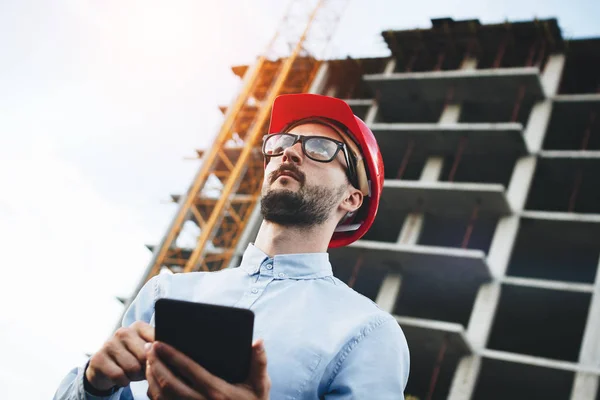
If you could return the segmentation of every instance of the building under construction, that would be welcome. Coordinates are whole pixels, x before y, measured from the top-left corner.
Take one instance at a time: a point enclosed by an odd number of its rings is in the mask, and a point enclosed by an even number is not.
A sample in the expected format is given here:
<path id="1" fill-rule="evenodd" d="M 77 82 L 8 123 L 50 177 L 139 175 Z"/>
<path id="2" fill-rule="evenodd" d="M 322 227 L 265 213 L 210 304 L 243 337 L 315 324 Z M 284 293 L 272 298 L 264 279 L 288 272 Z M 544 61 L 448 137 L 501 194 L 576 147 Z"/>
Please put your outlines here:
<path id="1" fill-rule="evenodd" d="M 258 204 L 262 177 L 262 158 L 258 144 L 267 127 L 271 101 L 279 93 L 310 92 L 342 97 L 371 128 L 379 142 L 385 165 L 385 182 L 378 218 L 365 237 L 352 245 L 329 251 L 335 275 L 397 317 L 411 349 L 411 371 L 406 393 L 421 399 L 600 399 L 600 39 L 566 40 L 555 19 L 484 25 L 477 20 L 434 19 L 431 28 L 382 32 L 391 53 L 388 57 L 321 61 L 302 52 L 301 45 L 287 59 L 260 58 L 255 65 L 234 67 L 232 71 L 243 79 L 243 89 L 235 102 L 222 109 L 226 116 L 213 148 L 198 152 L 203 162 L 186 195 L 173 196 L 179 207 L 163 240 L 152 248 L 153 258 L 140 284 L 166 268 L 174 272 L 207 271 L 236 267 L 247 244 L 254 239 L 261 220 Z M 178 238 L 188 223 L 199 227 L 196 247 L 178 246 Z"/>

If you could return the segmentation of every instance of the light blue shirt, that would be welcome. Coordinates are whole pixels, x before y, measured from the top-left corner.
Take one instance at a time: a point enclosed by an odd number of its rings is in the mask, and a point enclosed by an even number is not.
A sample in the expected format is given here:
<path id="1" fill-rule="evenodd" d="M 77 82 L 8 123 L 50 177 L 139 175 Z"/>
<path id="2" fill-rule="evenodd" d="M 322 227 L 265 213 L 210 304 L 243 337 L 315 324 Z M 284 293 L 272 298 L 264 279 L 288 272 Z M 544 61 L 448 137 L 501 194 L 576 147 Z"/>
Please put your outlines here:
<path id="1" fill-rule="evenodd" d="M 268 372 L 272 382 L 271 399 L 402 399 L 409 373 L 409 352 L 404 335 L 395 318 L 333 276 L 327 253 L 277 255 L 271 258 L 250 243 L 244 254 L 240 267 L 216 272 L 200 272 L 184 274 L 161 274 L 148 281 L 125 314 L 122 326 L 128 326 L 138 319 L 154 325 L 154 302 L 160 298 L 169 298 L 253 309 L 255 315 L 254 339 L 263 337 L 268 361 Z M 83 385 L 84 366 L 72 370 L 62 382 L 54 399 L 98 399 L 84 392 Z M 147 399 L 147 381 L 141 381 L 121 389 L 106 399 Z"/>

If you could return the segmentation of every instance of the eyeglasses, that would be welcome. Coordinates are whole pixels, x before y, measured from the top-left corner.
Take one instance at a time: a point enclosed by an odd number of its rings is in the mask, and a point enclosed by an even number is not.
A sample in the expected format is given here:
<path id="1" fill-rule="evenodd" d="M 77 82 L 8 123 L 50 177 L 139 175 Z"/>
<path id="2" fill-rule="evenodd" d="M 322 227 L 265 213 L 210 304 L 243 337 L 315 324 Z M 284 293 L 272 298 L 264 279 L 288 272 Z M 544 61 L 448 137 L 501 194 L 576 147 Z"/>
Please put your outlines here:
<path id="1" fill-rule="evenodd" d="M 287 148 L 294 146 L 296 143 L 301 142 L 303 153 L 312 160 L 319 162 L 327 163 L 333 161 L 341 149 L 343 151 L 346 163 L 348 167 L 347 172 L 350 182 L 356 187 L 357 183 L 356 175 L 354 166 L 345 143 L 327 137 L 319 136 L 304 136 L 287 133 L 266 134 L 263 138 L 262 152 L 265 157 L 274 157 L 281 156 Z"/>

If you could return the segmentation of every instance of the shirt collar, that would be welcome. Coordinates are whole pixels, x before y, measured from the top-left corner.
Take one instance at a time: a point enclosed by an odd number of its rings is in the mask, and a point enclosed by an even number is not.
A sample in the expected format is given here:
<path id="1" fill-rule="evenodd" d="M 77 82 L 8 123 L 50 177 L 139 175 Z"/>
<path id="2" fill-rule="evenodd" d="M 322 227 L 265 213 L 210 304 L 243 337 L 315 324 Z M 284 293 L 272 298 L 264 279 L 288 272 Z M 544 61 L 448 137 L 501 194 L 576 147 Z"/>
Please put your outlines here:
<path id="1" fill-rule="evenodd" d="M 328 276 L 332 276 L 332 268 L 329 259 L 329 253 L 310 253 L 290 254 L 276 255 L 272 258 L 251 243 L 250 243 L 244 253 L 242 259 L 240 267 L 250 275 L 258 273 L 262 265 L 272 262 L 273 266 L 273 274 L 276 279 L 315 279 Z"/>

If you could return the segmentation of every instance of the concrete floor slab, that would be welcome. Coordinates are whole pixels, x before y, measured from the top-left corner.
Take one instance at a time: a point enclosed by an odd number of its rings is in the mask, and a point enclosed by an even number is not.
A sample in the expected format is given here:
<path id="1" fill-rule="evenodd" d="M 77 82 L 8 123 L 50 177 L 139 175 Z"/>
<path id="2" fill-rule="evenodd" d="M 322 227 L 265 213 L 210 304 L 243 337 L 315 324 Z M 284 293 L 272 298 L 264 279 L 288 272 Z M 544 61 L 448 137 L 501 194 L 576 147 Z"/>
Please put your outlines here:
<path id="1" fill-rule="evenodd" d="M 554 102 L 567 103 L 595 102 L 600 102 L 600 94 L 596 93 L 591 93 L 587 94 L 563 94 L 554 96 L 552 99 Z"/>
<path id="2" fill-rule="evenodd" d="M 526 98 L 539 100 L 545 97 L 542 85 L 539 69 L 535 67 L 524 67 L 522 68 L 511 68 L 480 70 L 461 70 L 403 73 L 396 73 L 389 75 L 379 74 L 365 75 L 364 79 L 374 92 L 379 94 L 379 104 L 383 106 L 405 101 L 444 101 L 452 90 L 452 102 L 514 102 L 518 91 L 521 87 L 525 88 Z"/>
<path id="3" fill-rule="evenodd" d="M 425 349 L 438 352 L 444 341 L 447 341 L 447 351 L 452 352 L 461 356 L 467 355 L 472 353 L 472 349 L 467 340 L 464 327 L 460 324 L 416 318 L 400 316 L 394 316 L 402 328 L 409 343 L 416 344 Z"/>
<path id="4" fill-rule="evenodd" d="M 374 100 L 370 99 L 344 99 L 345 102 L 352 107 L 369 107 L 374 104 Z"/>
<path id="5" fill-rule="evenodd" d="M 526 145 L 522 134 L 523 128 L 520 123 L 481 123 L 459 124 L 442 124 L 377 123 L 370 125 L 381 149 L 386 149 L 386 153 L 403 155 L 411 140 L 414 146 L 414 152 L 424 152 L 428 155 L 455 155 L 463 139 L 467 141 L 462 154 L 466 155 L 488 153 L 501 154 L 508 154 L 519 156 L 527 153 Z"/>
<path id="6" fill-rule="evenodd" d="M 359 257 L 362 257 L 364 269 L 372 265 L 385 266 L 401 274 L 407 274 L 427 276 L 436 276 L 441 279 L 446 278 L 450 280 L 464 280 L 465 284 L 476 282 L 480 284 L 489 281 L 491 277 L 484 253 L 478 250 L 400 244 L 360 240 L 348 246 L 329 250 L 331 263 L 343 265 L 354 265 Z"/>
<path id="7" fill-rule="evenodd" d="M 493 184 L 443 182 L 429 182 L 394 180 L 385 180 L 382 201 L 386 203 L 380 209 L 381 214 L 390 214 L 398 212 L 412 212 L 417 211 L 440 215 L 471 215 L 475 206 L 479 206 L 478 214 L 500 216 L 512 214 L 505 192 L 504 185 Z"/>
<path id="8" fill-rule="evenodd" d="M 567 282 L 553 280 L 525 278 L 520 277 L 506 276 L 501 279 L 502 284 L 509 285 L 526 287 L 535 288 L 557 290 L 569 291 L 587 293 L 593 293 L 594 289 L 594 284 L 587 284 Z"/>
<path id="9" fill-rule="evenodd" d="M 600 375 L 600 369 L 586 367 L 578 363 L 558 360 L 510 352 L 490 349 L 485 349 L 481 351 L 481 355 L 485 358 L 493 360 L 508 362 L 553 369 L 566 371 L 590 373 Z"/>
<path id="10" fill-rule="evenodd" d="M 520 213 L 521 217 L 526 218 L 543 220 L 556 221 L 567 221 L 587 223 L 596 224 L 600 224 L 600 214 L 585 214 L 566 212 L 559 212 L 539 211 L 527 210 Z"/>
<path id="11" fill-rule="evenodd" d="M 544 159 L 553 160 L 559 160 L 565 162 L 583 162 L 596 163 L 600 162 L 600 151 L 594 151 L 576 150 L 572 151 L 564 150 L 546 150 L 539 153 L 540 158 Z M 599 164 L 593 164 L 597 166 Z"/>
<path id="12" fill-rule="evenodd" d="M 374 100 L 370 99 L 347 99 L 343 101 L 345 101 L 351 108 L 354 114 L 365 121 L 367 118 L 367 114 L 371 106 L 375 104 Z"/>

